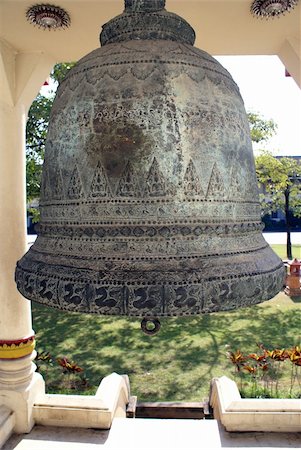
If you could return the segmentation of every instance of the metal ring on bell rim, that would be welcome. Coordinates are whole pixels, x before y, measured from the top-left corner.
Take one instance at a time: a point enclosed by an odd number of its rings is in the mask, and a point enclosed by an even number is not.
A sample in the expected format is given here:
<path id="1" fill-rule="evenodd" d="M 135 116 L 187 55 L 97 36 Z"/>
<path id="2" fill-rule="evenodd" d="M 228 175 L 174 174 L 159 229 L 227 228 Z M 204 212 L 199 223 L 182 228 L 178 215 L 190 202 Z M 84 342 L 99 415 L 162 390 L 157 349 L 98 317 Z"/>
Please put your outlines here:
<path id="1" fill-rule="evenodd" d="M 161 323 L 160 323 L 159 319 L 151 317 L 147 317 L 149 318 L 144 318 L 141 322 L 141 328 L 144 333 L 148 335 L 154 335 L 158 333 L 161 327 Z M 148 326 L 152 325 L 151 326 L 151 327 Z"/>

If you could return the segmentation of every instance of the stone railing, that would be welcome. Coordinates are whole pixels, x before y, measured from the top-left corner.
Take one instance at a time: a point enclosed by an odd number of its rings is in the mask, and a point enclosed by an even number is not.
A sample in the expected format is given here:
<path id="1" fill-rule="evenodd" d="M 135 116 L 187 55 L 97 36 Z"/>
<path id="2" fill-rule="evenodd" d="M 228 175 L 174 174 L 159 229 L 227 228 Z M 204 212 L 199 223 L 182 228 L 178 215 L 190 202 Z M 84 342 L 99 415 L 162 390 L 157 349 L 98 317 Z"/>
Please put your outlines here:
<path id="1" fill-rule="evenodd" d="M 225 376 L 212 380 L 210 399 L 210 403 L 214 411 L 214 418 L 220 421 L 228 431 L 236 432 L 241 431 L 287 432 L 301 432 L 301 399 L 253 399 L 241 398 L 239 391 L 235 382 Z"/>

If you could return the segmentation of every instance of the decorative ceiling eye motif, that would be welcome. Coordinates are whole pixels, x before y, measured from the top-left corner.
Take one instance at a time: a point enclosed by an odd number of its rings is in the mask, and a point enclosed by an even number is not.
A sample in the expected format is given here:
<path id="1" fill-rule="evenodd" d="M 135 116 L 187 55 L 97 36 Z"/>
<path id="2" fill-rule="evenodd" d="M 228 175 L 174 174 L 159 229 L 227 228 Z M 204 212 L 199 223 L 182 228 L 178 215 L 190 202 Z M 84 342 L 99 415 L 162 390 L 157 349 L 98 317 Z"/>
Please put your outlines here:
<path id="1" fill-rule="evenodd" d="M 71 23 L 70 17 L 68 13 L 63 9 L 61 7 L 48 4 L 37 4 L 32 6 L 27 10 L 26 15 L 27 20 L 32 24 L 46 30 L 57 29 L 64 29 L 69 27 Z"/>
<path id="2" fill-rule="evenodd" d="M 288 12 L 294 8 L 298 2 L 298 0 L 255 0 L 251 6 L 251 11 L 254 16 L 259 18 L 263 18 L 278 17 Z"/>

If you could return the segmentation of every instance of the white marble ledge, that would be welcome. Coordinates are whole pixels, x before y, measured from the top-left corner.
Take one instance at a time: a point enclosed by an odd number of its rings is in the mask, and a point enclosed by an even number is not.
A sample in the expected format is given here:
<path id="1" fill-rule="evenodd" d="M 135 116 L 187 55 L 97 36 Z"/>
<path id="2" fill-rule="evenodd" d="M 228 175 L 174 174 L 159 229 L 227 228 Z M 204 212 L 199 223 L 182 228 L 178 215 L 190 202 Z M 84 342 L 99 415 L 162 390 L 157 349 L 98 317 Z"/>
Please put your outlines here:
<path id="1" fill-rule="evenodd" d="M 219 420 L 223 424 L 227 431 L 254 431 L 277 432 L 301 432 L 301 399 L 245 399 L 241 398 L 239 391 L 235 382 L 224 376 L 223 377 L 212 380 L 210 403 L 214 411 L 214 417 Z"/>
<path id="2" fill-rule="evenodd" d="M 39 425 L 64 427 L 87 428 L 106 429 L 110 428 L 114 417 L 126 417 L 126 408 L 129 401 L 129 385 L 127 377 L 113 373 L 102 380 L 95 396 L 73 395 L 45 394 L 36 398 L 33 408 L 34 422 Z"/>

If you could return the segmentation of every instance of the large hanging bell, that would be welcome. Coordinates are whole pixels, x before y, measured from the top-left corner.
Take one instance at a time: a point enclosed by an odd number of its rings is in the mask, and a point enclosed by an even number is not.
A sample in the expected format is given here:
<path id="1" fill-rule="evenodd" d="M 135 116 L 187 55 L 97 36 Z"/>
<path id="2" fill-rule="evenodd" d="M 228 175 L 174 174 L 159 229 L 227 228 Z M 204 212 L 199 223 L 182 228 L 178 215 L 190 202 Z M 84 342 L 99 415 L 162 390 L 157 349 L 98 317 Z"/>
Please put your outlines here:
<path id="1" fill-rule="evenodd" d="M 195 33 L 186 21 L 164 9 L 165 0 L 126 0 L 124 13 L 105 24 L 100 37 L 102 46 L 79 61 L 59 87 L 51 115 L 45 155 L 40 206 L 41 221 L 36 242 L 17 264 L 16 277 L 18 289 L 26 298 L 64 310 L 101 314 L 149 317 L 192 315 L 236 308 L 257 303 L 272 297 L 282 288 L 284 273 L 283 264 L 263 239 L 256 176 L 247 116 L 238 88 L 228 72 L 210 55 L 194 47 Z"/>

